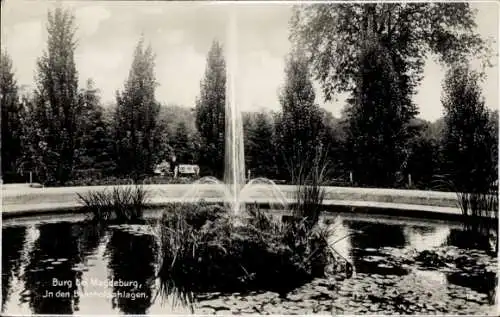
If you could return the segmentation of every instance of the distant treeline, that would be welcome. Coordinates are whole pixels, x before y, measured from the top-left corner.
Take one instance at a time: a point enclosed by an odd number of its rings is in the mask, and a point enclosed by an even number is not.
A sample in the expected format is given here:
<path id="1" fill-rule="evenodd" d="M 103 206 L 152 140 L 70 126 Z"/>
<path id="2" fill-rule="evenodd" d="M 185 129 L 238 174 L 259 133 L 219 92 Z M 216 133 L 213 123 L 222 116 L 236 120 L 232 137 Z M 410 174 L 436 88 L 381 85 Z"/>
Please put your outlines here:
<path id="1" fill-rule="evenodd" d="M 284 84 L 278 96 L 281 106 L 281 111 L 243 113 L 243 121 L 246 168 L 251 170 L 251 176 L 291 181 L 292 174 L 322 156 L 329 164 L 330 185 L 458 190 L 483 190 L 497 178 L 498 152 L 498 112 L 487 110 L 480 88 L 480 74 L 473 71 L 459 57 L 448 63 L 448 71 L 443 87 L 444 116 L 433 123 L 418 118 L 418 110 L 411 98 L 418 82 L 409 70 L 422 71 L 419 67 L 408 63 L 412 57 L 391 48 L 383 32 L 372 32 L 368 23 L 358 45 L 352 48 L 354 53 L 344 73 L 332 70 L 333 77 L 320 74 L 324 70 L 318 67 L 322 55 L 317 56 L 308 51 L 312 46 L 295 45 L 286 61 Z M 12 63 L 6 51 L 1 53 L 0 84 L 2 108 L 2 173 L 4 182 L 15 182 L 26 178 L 22 173 L 33 172 L 37 180 L 48 185 L 63 185 L 77 178 L 128 178 L 138 181 L 152 174 L 155 165 L 175 154 L 179 163 L 200 165 L 202 175 L 222 177 L 224 165 L 226 65 L 222 46 L 215 41 L 208 53 L 206 69 L 196 104 L 193 108 L 159 103 L 155 98 L 154 54 L 141 38 L 135 50 L 130 72 L 122 90 L 116 92 L 115 104 L 103 106 L 100 100 L 99 91 L 90 79 L 84 88 L 78 86 L 78 75 L 74 59 L 75 42 L 73 17 L 70 12 L 58 9 L 49 13 L 47 48 L 38 60 L 36 72 L 36 89 L 21 92 L 14 77 Z M 348 91 L 350 95 L 341 117 L 337 118 L 316 103 L 313 78 L 319 81 L 328 100 L 335 91 Z M 294 19 L 292 33 L 296 43 L 303 43 L 313 31 L 314 21 L 302 21 L 299 14 Z M 322 51 L 323 56 L 330 54 L 330 67 L 340 67 L 340 52 Z M 476 42 L 457 47 L 465 54 Z M 314 11 L 314 5 L 312 17 L 320 18 L 325 11 Z M 366 18 L 376 16 L 371 10 L 362 12 Z M 468 26 L 461 25 L 467 32 L 473 32 Z M 332 21 L 339 17 L 332 13 Z"/>

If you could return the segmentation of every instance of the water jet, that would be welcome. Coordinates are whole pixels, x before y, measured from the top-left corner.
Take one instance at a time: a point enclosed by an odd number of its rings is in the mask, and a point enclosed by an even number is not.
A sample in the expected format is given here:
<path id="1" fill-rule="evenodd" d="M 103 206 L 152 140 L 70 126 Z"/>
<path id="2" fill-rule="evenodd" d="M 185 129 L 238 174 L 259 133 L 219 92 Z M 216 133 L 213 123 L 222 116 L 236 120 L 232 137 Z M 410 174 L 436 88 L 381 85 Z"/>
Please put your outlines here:
<path id="1" fill-rule="evenodd" d="M 204 177 L 197 181 L 193 185 L 184 195 L 182 201 L 189 202 L 195 202 L 207 197 L 221 199 L 227 207 L 232 211 L 234 216 L 239 216 L 245 208 L 245 204 L 252 202 L 252 196 L 257 193 L 269 200 L 265 203 L 277 209 L 287 209 L 287 201 L 284 195 L 273 181 L 265 178 L 255 178 L 246 182 L 245 171 L 244 143 L 242 117 L 236 91 L 237 57 L 237 18 L 235 9 L 230 9 L 229 14 L 229 24 L 227 29 L 226 56 L 227 63 L 226 74 L 225 123 L 225 144 L 224 173 L 223 182 L 213 177 Z"/>

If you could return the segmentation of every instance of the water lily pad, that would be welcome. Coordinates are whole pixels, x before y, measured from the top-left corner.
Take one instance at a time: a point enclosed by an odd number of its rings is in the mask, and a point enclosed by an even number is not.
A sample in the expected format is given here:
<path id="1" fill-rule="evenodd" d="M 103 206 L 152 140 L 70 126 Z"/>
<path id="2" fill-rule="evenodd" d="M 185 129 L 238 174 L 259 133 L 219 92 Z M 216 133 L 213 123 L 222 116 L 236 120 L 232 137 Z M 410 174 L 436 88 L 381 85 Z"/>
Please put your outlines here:
<path id="1" fill-rule="evenodd" d="M 39 261 L 42 263 L 47 263 L 55 261 L 55 259 L 54 258 L 51 258 L 43 260 Z"/>
<path id="2" fill-rule="evenodd" d="M 379 263 L 378 266 L 380 268 L 385 268 L 389 269 L 394 268 L 394 266 L 390 264 L 384 263 Z"/>
<path id="3" fill-rule="evenodd" d="M 362 259 L 365 262 L 373 263 L 378 262 L 380 262 L 384 260 L 385 258 L 382 256 L 367 256 Z"/>

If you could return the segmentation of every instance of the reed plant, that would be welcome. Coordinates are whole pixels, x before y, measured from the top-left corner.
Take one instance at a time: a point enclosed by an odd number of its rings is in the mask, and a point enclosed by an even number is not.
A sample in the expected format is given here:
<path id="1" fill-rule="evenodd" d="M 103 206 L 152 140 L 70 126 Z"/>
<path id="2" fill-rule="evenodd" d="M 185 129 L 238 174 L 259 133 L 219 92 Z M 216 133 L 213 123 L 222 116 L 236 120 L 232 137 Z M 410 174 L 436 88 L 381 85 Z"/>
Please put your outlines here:
<path id="1" fill-rule="evenodd" d="M 297 162 L 293 162 L 293 158 L 288 165 L 287 163 L 292 182 L 296 188 L 295 193 L 295 203 L 292 210 L 294 217 L 301 219 L 306 219 L 305 223 L 309 229 L 313 228 L 317 223 L 321 212 L 322 205 L 326 195 L 325 186 L 330 172 L 326 152 L 322 152 L 320 147 L 314 153 L 314 155 L 301 159 Z"/>
<path id="2" fill-rule="evenodd" d="M 132 186 L 114 186 L 111 190 L 107 189 L 96 191 L 90 191 L 85 194 L 78 193 L 78 198 L 88 212 L 93 216 L 92 219 L 97 222 L 109 222 L 124 223 L 139 222 L 143 220 L 143 213 L 148 201 L 148 191 L 141 185 L 134 185 Z"/>
<path id="3" fill-rule="evenodd" d="M 327 237 L 322 235 L 320 230 L 309 230 L 305 221 L 284 223 L 270 216 L 256 206 L 247 206 L 248 217 L 242 218 L 243 225 L 236 225 L 231 211 L 221 206 L 204 204 L 206 205 L 188 207 L 179 205 L 165 213 L 161 221 L 160 229 L 161 255 L 162 261 L 159 272 L 161 284 L 160 291 L 168 296 L 174 289 L 173 285 L 198 293 L 214 291 L 223 292 L 241 292 L 265 289 L 285 293 L 290 289 L 316 276 L 321 276 L 328 260 Z M 205 217 L 204 224 L 199 220 Z M 193 214 L 199 215 L 193 218 Z"/>
<path id="4" fill-rule="evenodd" d="M 498 184 L 492 184 L 488 182 L 480 181 L 472 181 L 456 184 L 448 179 L 451 177 L 442 176 L 438 176 L 435 189 L 444 189 L 454 191 L 457 196 L 457 203 L 462 215 L 464 231 L 469 235 L 470 245 L 477 248 L 485 248 L 496 253 L 498 252 L 498 214 L 499 210 L 498 193 Z"/>

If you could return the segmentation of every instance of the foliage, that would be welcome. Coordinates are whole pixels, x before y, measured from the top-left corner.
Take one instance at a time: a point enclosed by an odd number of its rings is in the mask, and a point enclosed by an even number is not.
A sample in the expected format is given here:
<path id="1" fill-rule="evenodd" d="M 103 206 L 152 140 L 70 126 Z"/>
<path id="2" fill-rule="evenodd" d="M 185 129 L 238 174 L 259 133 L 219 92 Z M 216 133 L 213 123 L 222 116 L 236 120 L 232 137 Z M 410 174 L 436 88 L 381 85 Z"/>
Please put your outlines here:
<path id="1" fill-rule="evenodd" d="M 183 163 L 193 164 L 197 163 L 199 159 L 200 145 L 200 136 L 197 129 L 195 119 L 195 114 L 193 110 L 189 108 L 175 105 L 161 105 L 158 122 L 160 138 L 159 146 L 156 150 L 159 161 L 175 154 L 179 163 Z"/>
<path id="2" fill-rule="evenodd" d="M 486 225 L 480 222 L 485 218 L 494 218 L 495 220 L 489 219 L 485 221 L 493 221 L 497 222 L 496 220 L 498 212 L 498 192 L 496 189 L 492 189 L 484 193 L 479 193 L 475 192 L 471 193 L 458 192 L 457 194 L 460 208 L 463 215 L 471 217 L 467 226 L 470 227 L 475 227 L 480 230 L 484 229 L 486 228 L 480 228 Z M 469 222 L 479 222 L 476 227 L 474 224 Z"/>
<path id="3" fill-rule="evenodd" d="M 346 3 L 342 4 L 315 4 L 297 7 L 291 22 L 292 28 L 291 39 L 295 44 L 304 48 L 311 64 L 312 73 L 319 82 L 326 100 L 333 100 L 338 93 L 350 93 L 352 97 L 348 108 L 349 134 L 346 146 L 350 155 L 345 156 L 340 153 L 344 162 L 353 162 L 352 166 L 341 166 L 345 171 L 354 170 L 354 180 L 365 186 L 400 187 L 403 179 L 400 173 L 408 169 L 406 161 L 412 149 L 405 146 L 412 137 L 407 129 L 409 121 L 417 112 L 411 101 L 416 88 L 422 78 L 424 62 L 430 53 L 434 53 L 444 65 L 464 60 L 471 55 L 483 55 L 483 61 L 488 62 L 488 44 L 476 33 L 475 14 L 468 3 L 371 3 Z M 423 144 L 421 151 L 425 152 L 433 148 L 434 144 Z M 367 39 L 372 41 L 372 53 L 366 48 Z M 421 182 L 427 182 L 427 174 Z M 365 64 L 371 59 L 372 66 Z M 360 57 L 365 58 L 365 62 L 360 62 Z"/>
<path id="4" fill-rule="evenodd" d="M 115 119 L 117 148 L 117 161 L 119 172 L 126 175 L 131 175 L 135 179 L 139 179 L 153 170 L 156 159 L 155 148 L 159 141 L 159 134 L 157 133 L 157 121 L 159 110 L 159 105 L 155 99 L 155 90 L 157 85 L 154 72 L 154 55 L 150 46 L 145 49 L 142 37 L 135 50 L 131 69 L 123 91 L 121 93 L 117 92 L 117 106 L 115 115 Z"/>
<path id="5" fill-rule="evenodd" d="M 254 290 L 263 288 L 275 290 L 283 294 L 292 287 L 313 277 L 323 275 L 328 255 L 326 240 L 317 229 L 311 230 L 304 226 L 302 221 L 297 220 L 291 224 L 285 224 L 275 221 L 256 208 L 248 207 L 249 217 L 237 220 L 244 222 L 239 225 L 231 215 L 229 211 L 218 206 L 201 205 L 197 207 L 175 208 L 165 213 L 160 224 L 161 231 L 160 237 L 163 262 L 159 273 L 162 291 L 167 294 L 174 289 L 173 285 L 182 289 L 188 289 L 192 292 L 220 291 L 225 292 Z M 276 284 L 276 280 L 284 281 Z M 191 212 L 185 209 L 192 208 Z"/>
<path id="6" fill-rule="evenodd" d="M 466 66 L 456 66 L 448 72 L 444 85 L 444 92 L 442 103 L 445 110 L 445 126 L 442 145 L 444 164 L 444 173 L 450 182 L 454 184 L 456 190 L 460 192 L 476 193 L 484 193 L 488 191 L 492 183 L 498 179 L 498 159 L 495 154 L 497 146 L 497 132 L 493 127 L 495 123 L 490 122 L 491 116 L 484 103 L 479 84 L 479 75 L 471 70 Z"/>
<path id="7" fill-rule="evenodd" d="M 36 114 L 33 97 L 32 95 L 26 94 L 21 99 L 21 113 L 22 111 L 21 122 L 22 132 L 21 137 L 22 157 L 20 158 L 18 163 L 17 172 L 21 174 L 25 171 L 31 171 L 38 176 L 39 180 L 43 183 L 48 175 L 44 160 L 44 151 L 46 148 L 43 133 L 36 118 Z"/>
<path id="8" fill-rule="evenodd" d="M 323 123 L 323 129 L 320 134 L 321 143 L 324 148 L 328 149 L 326 155 L 331 165 L 330 167 L 335 169 L 337 171 L 343 171 L 347 162 L 345 147 L 345 141 L 346 137 L 342 120 L 333 116 L 330 112 L 323 108 L 321 108 L 321 115 Z"/>
<path id="9" fill-rule="evenodd" d="M 181 121 L 177 125 L 176 130 L 171 143 L 174 152 L 176 156 L 178 161 L 187 164 L 193 164 L 198 161 L 199 143 L 198 145 L 197 134 L 198 133 L 189 131 L 188 127 L 186 122 Z"/>
<path id="10" fill-rule="evenodd" d="M 324 151 L 332 171 L 322 182 L 329 185 L 348 185 L 349 171 L 354 171 L 354 180 L 363 186 L 405 187 L 407 174 L 411 174 L 414 188 L 431 189 L 435 175 L 445 174 L 466 192 L 467 183 L 483 184 L 482 189 L 495 180 L 498 162 L 498 112 L 485 111 L 477 84 L 478 76 L 457 66 L 448 74 L 443 103 L 447 107 L 445 120 L 429 123 L 416 120 L 416 108 L 411 101 L 416 85 L 420 82 L 424 60 L 433 53 L 446 65 L 461 62 L 471 54 L 482 54 L 487 63 L 487 44 L 475 31 L 475 14 L 468 3 L 400 3 L 350 4 L 318 4 L 298 7 L 292 20 L 292 37 L 294 48 L 287 60 L 285 84 L 279 95 L 282 111 L 276 115 L 260 112 L 244 115 L 245 163 L 254 176 L 284 179 L 288 170 L 299 170 L 302 162 L 311 161 L 317 151 Z M 222 46 L 215 41 L 207 57 L 207 66 L 195 109 L 173 105 L 160 106 L 155 100 L 154 56 L 150 48 L 144 48 L 142 38 L 137 46 L 129 76 L 113 107 L 102 107 L 97 87 L 89 79 L 84 89 L 78 89 L 74 52 L 76 47 L 74 17 L 67 11 L 56 9 L 48 14 L 48 38 L 46 51 L 37 64 L 36 91 L 27 94 L 18 89 L 13 74 L 11 60 L 3 50 L 0 63 L 2 115 L 2 173 L 5 181 L 9 172 L 23 181 L 31 170 L 37 180 L 49 186 L 71 185 L 128 184 L 131 177 L 138 183 L 188 183 L 193 178 L 150 177 L 153 165 L 175 153 L 179 163 L 199 163 L 203 174 L 222 177 L 224 156 L 225 100 L 226 69 Z M 319 81 L 327 100 L 342 92 L 352 93 L 342 121 L 316 105 L 312 77 Z M 100 171 L 94 175 L 79 171 Z"/>
<path id="11" fill-rule="evenodd" d="M 41 159 L 46 167 L 47 179 L 61 184 L 70 179 L 74 165 L 75 147 L 78 119 L 81 115 L 81 106 L 79 102 L 78 85 L 78 80 L 74 57 L 76 46 L 74 17 L 71 13 L 60 8 L 48 13 L 48 23 L 47 28 L 48 34 L 47 49 L 37 63 L 37 86 L 34 103 L 34 118 L 38 125 L 38 133 L 43 139 Z"/>
<path id="12" fill-rule="evenodd" d="M 88 79 L 86 88 L 80 92 L 82 108 L 82 113 L 78 123 L 78 132 L 76 142 L 76 154 L 75 169 L 104 169 L 108 170 L 117 168 L 113 158 L 114 142 L 109 120 L 106 118 L 104 110 L 100 103 L 99 90 L 95 88 L 93 81 Z"/>
<path id="13" fill-rule="evenodd" d="M 494 166 L 498 166 L 498 152 L 499 138 L 498 140 L 499 134 L 499 120 L 498 109 L 496 109 L 492 111 L 488 111 L 489 113 L 488 128 L 489 126 L 489 136 L 490 134 L 492 140 L 491 143 L 491 159 L 493 163 Z"/>
<path id="14" fill-rule="evenodd" d="M 209 170 L 214 177 L 221 178 L 223 173 L 225 131 L 226 73 L 226 65 L 221 44 L 216 41 L 214 41 L 208 55 L 205 76 L 201 83 L 200 94 L 196 102 L 196 125 L 201 137 L 200 160 L 202 171 Z"/>
<path id="15" fill-rule="evenodd" d="M 463 216 L 463 221 L 464 231 L 467 235 L 467 248 L 485 249 L 488 251 L 494 251 L 494 255 L 498 253 L 498 212 L 499 208 L 498 195 L 498 183 L 492 184 L 485 189 L 482 183 L 476 184 L 479 186 L 474 188 L 475 184 L 469 183 L 466 192 L 464 185 L 454 183 L 448 176 L 439 175 L 436 188 L 440 190 L 454 191 L 457 196 L 457 204 L 460 209 Z"/>
<path id="16" fill-rule="evenodd" d="M 253 117 L 249 117 L 249 122 L 245 125 L 244 123 L 245 137 L 245 165 L 247 169 L 251 169 L 252 178 L 263 176 L 270 177 L 276 175 L 276 158 L 274 126 L 273 125 L 272 119 L 266 112 L 257 112 Z"/>
<path id="17" fill-rule="evenodd" d="M 66 182 L 65 186 L 101 186 L 124 185 L 129 185 L 134 183 L 134 180 L 130 178 L 119 178 L 114 176 L 102 177 L 91 177 L 91 176 L 76 178 L 76 175 L 75 178 L 67 182 Z"/>
<path id="18" fill-rule="evenodd" d="M 325 181 L 329 172 L 329 162 L 325 153 L 318 152 L 312 159 L 312 166 L 310 166 L 304 162 L 301 163 L 299 169 L 293 175 L 292 181 L 296 188 L 296 204 L 293 209 L 294 216 L 305 219 L 305 224 L 310 229 L 318 222 L 326 192 L 323 186 L 325 186 Z"/>
<path id="19" fill-rule="evenodd" d="M 364 44 L 361 40 L 367 32 L 372 32 L 380 39 L 381 45 L 392 53 L 396 62 L 396 72 L 404 84 L 401 88 L 411 95 L 422 77 L 425 58 L 431 53 L 436 53 L 442 63 L 448 64 L 463 60 L 470 56 L 482 56 L 487 63 L 489 52 L 486 43 L 476 31 L 475 12 L 469 3 L 448 3 L 353 3 L 317 4 L 297 6 L 291 22 L 292 30 L 291 38 L 293 42 L 304 45 L 312 63 L 313 74 L 320 83 L 326 99 L 331 101 L 337 93 L 352 91 L 357 85 L 358 57 L 363 48 Z"/>
<path id="20" fill-rule="evenodd" d="M 94 221 L 106 223 L 111 221 L 121 224 L 139 222 L 143 220 L 143 210 L 146 206 L 148 198 L 148 192 L 139 184 L 134 186 L 115 186 L 110 190 L 106 189 L 98 191 L 92 190 L 85 194 L 77 194 L 80 201 L 83 204 L 86 211 L 91 213 Z"/>
<path id="21" fill-rule="evenodd" d="M 406 99 L 405 93 L 401 91 L 401 86 L 390 52 L 380 45 L 376 37 L 368 36 L 365 42 L 366 46 L 359 58 L 359 69 L 356 76 L 357 85 L 346 111 L 347 131 L 347 143 L 349 151 L 349 157 L 355 180 L 359 185 L 368 186 L 390 187 L 396 185 L 398 181 L 398 173 L 403 170 L 407 159 L 406 145 L 411 137 L 412 132 L 408 124 L 417 112 L 415 106 Z"/>
<path id="22" fill-rule="evenodd" d="M 442 103 L 445 110 L 443 135 L 442 140 L 442 156 L 443 164 L 441 185 L 456 192 L 459 206 L 464 216 L 464 223 L 466 231 L 470 233 L 470 240 L 485 247 L 490 248 L 489 241 L 487 246 L 480 241 L 488 241 L 492 232 L 498 240 L 498 228 L 497 224 L 498 210 L 498 117 L 487 109 L 481 93 L 480 84 L 480 74 L 470 70 L 468 66 L 458 64 L 448 71 L 444 82 Z M 498 244 L 494 244 L 495 249 L 498 249 Z"/>
<path id="23" fill-rule="evenodd" d="M 21 120 L 22 111 L 19 99 L 17 83 L 14 77 L 11 57 L 3 49 L 0 58 L 0 93 L 1 115 L 1 151 L 2 155 L 1 160 L 1 172 L 4 178 L 6 173 L 12 173 L 16 171 L 17 164 L 22 154 L 21 142 L 22 132 Z"/>
<path id="24" fill-rule="evenodd" d="M 296 49 L 290 55 L 287 61 L 286 71 L 286 81 L 280 96 L 280 102 L 282 107 L 282 111 L 276 123 L 276 132 L 278 141 L 279 149 L 288 164 L 293 161 L 295 163 L 307 161 L 304 158 L 311 156 L 321 144 L 320 135 L 324 129 L 320 109 L 315 103 L 315 94 L 309 73 L 307 62 L 303 53 L 300 49 Z M 286 164 L 279 164 L 280 167 Z M 283 163 L 283 159 L 278 162 Z"/>
<path id="25" fill-rule="evenodd" d="M 440 134 L 435 134 L 433 124 L 423 120 L 415 119 L 410 122 L 418 132 L 410 141 L 408 145 L 409 152 L 408 163 L 405 170 L 406 175 L 411 174 L 412 186 L 421 189 L 432 189 L 436 175 L 440 175 L 440 160 L 439 156 L 440 150 Z"/>

